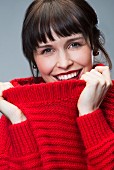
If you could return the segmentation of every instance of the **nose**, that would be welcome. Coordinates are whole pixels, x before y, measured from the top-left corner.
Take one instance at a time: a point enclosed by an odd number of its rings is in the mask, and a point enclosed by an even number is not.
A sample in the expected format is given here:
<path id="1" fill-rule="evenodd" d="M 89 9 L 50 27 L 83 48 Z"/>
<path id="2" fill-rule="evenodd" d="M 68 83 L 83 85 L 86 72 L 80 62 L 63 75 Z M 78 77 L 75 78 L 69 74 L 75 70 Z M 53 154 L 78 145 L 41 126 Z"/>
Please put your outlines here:
<path id="1" fill-rule="evenodd" d="M 58 56 L 57 67 L 64 69 L 68 69 L 73 63 L 73 62 L 70 57 L 67 53 L 68 52 L 63 51 L 59 52 L 57 58 Z"/>

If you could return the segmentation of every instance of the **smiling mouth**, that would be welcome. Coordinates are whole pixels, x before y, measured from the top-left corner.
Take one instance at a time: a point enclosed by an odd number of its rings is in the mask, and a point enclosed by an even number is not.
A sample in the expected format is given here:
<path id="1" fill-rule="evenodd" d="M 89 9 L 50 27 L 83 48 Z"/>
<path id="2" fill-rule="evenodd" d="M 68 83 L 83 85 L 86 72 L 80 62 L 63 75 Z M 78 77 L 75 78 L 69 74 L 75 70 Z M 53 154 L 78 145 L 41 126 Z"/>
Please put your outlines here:
<path id="1" fill-rule="evenodd" d="M 72 71 L 68 73 L 60 74 L 56 76 L 55 76 L 59 81 L 73 79 L 79 79 L 80 75 L 82 69 L 79 70 L 73 71 Z"/>

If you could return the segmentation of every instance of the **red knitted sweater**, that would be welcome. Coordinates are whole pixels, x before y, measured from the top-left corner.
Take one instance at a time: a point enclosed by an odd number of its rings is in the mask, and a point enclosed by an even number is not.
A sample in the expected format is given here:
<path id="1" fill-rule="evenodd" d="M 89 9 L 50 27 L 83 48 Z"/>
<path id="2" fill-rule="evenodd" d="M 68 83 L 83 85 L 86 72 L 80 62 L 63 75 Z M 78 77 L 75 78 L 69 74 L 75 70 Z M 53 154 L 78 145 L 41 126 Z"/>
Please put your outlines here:
<path id="1" fill-rule="evenodd" d="M 81 92 L 85 86 L 85 82 L 80 80 L 71 80 L 59 82 L 49 83 L 44 83 L 41 78 L 38 78 L 38 83 L 36 84 L 34 83 L 32 78 L 25 78 L 21 79 L 16 79 L 11 81 L 15 88 L 11 88 L 5 91 L 4 91 L 3 95 L 5 99 L 19 107 L 26 116 L 27 117 L 27 121 L 17 124 L 12 125 L 8 119 L 3 116 L 0 121 L 0 170 L 27 170 L 25 169 L 34 170 L 90 170 L 95 169 L 104 170 L 110 170 L 114 169 L 114 103 L 114 86 L 109 90 L 103 102 L 102 103 L 101 108 L 95 111 L 84 116 L 79 117 L 77 108 L 76 104 L 78 100 L 79 96 Z"/>

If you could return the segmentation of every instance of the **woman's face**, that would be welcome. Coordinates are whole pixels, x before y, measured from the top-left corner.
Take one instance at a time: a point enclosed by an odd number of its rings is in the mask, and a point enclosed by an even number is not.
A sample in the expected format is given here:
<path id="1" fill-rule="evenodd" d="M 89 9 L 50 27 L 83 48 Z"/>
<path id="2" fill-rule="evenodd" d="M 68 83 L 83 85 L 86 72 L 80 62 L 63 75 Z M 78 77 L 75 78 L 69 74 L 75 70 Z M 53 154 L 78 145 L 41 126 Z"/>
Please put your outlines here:
<path id="1" fill-rule="evenodd" d="M 81 75 L 88 71 L 89 71 L 92 69 L 91 50 L 90 44 L 86 42 L 82 34 L 74 34 L 70 36 L 66 37 L 59 37 L 53 32 L 52 31 L 55 41 L 51 41 L 48 39 L 47 38 L 48 42 L 46 44 L 44 43 L 39 44 L 39 46 L 34 54 L 34 58 L 37 66 L 39 70 L 41 75 L 45 82 L 52 82 L 65 80 L 74 79 L 80 79 Z"/>

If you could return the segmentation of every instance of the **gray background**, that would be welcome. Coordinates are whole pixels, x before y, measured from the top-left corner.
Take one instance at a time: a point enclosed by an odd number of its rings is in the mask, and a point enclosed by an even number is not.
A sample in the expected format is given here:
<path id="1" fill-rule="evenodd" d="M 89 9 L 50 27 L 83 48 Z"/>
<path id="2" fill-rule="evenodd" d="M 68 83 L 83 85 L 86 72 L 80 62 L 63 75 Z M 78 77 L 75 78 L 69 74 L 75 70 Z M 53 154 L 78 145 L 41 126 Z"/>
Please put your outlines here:
<path id="1" fill-rule="evenodd" d="M 22 24 L 25 12 L 25 11 L 28 6 L 32 1 L 33 0 L 0 0 L 0 81 L 8 81 L 15 78 L 20 77 L 24 77 L 31 76 L 28 63 L 24 57 L 21 46 L 21 32 Z M 113 51 L 114 51 L 113 43 L 114 37 L 114 13 L 113 15 L 114 7 L 114 0 L 88 0 L 89 3 L 93 6 L 96 11 L 98 15 L 99 21 L 99 26 L 100 28 L 103 32 L 105 34 L 106 42 L 105 46 L 109 53 L 112 60 L 112 63 L 114 63 Z M 114 79 L 114 67 L 112 70 L 112 79 Z"/>

